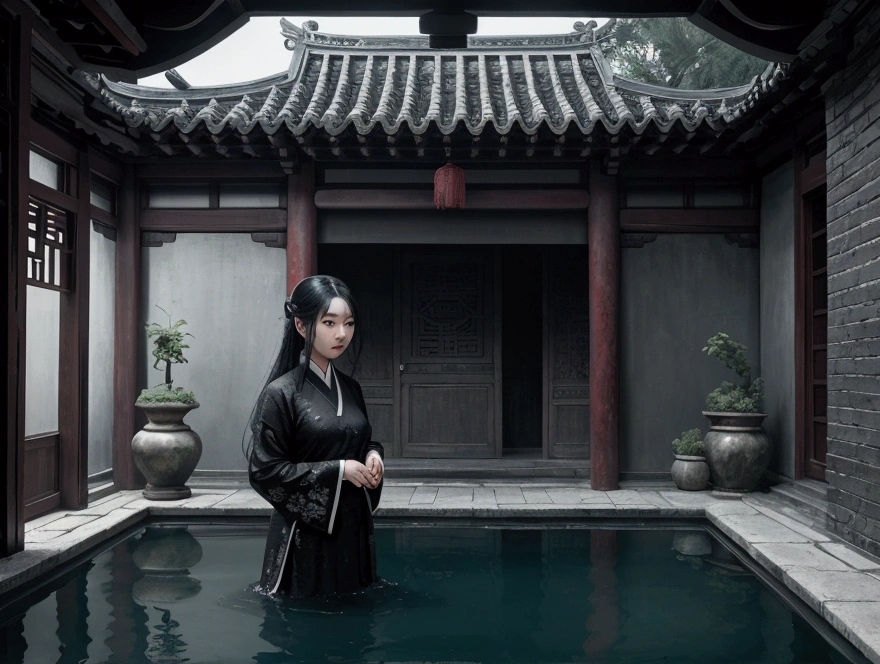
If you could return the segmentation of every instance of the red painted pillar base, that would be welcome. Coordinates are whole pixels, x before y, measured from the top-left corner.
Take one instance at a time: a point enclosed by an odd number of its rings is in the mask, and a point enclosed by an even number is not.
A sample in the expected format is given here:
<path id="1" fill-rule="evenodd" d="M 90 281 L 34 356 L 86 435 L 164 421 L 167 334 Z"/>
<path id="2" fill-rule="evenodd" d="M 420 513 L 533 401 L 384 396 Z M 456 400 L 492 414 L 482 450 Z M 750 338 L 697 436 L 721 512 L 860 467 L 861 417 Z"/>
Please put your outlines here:
<path id="1" fill-rule="evenodd" d="M 287 244 L 286 248 L 287 268 L 287 296 L 303 278 L 316 274 L 317 266 L 317 238 L 316 227 L 317 211 L 314 200 L 314 169 L 312 163 L 304 163 L 299 174 L 288 176 Z"/>
<path id="2" fill-rule="evenodd" d="M 615 490 L 619 489 L 618 474 L 619 364 L 618 357 L 619 311 L 620 238 L 616 182 L 615 178 L 602 175 L 598 163 L 592 163 L 590 174 L 590 203 L 588 211 L 588 263 L 590 334 L 590 445 L 591 487 L 595 490 Z"/>

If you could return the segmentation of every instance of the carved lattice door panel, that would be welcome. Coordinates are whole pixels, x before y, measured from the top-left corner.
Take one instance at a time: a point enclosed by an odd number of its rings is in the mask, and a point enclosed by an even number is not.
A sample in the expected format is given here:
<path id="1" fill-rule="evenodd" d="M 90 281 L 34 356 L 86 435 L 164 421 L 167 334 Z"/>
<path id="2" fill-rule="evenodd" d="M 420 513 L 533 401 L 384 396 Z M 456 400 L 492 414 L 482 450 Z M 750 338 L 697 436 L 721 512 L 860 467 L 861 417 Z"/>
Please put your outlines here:
<path id="1" fill-rule="evenodd" d="M 545 371 L 545 435 L 547 439 L 547 453 L 550 458 L 589 459 L 589 307 L 587 273 L 587 246 L 547 247 L 544 264 L 545 310 L 544 321 Z"/>
<path id="2" fill-rule="evenodd" d="M 401 438 L 403 455 L 414 457 L 491 457 L 500 455 L 501 428 L 500 405 L 500 304 L 498 298 L 497 258 L 491 249 L 476 247 L 456 250 L 427 249 L 402 251 L 399 265 L 401 302 L 399 328 L 401 411 Z"/>

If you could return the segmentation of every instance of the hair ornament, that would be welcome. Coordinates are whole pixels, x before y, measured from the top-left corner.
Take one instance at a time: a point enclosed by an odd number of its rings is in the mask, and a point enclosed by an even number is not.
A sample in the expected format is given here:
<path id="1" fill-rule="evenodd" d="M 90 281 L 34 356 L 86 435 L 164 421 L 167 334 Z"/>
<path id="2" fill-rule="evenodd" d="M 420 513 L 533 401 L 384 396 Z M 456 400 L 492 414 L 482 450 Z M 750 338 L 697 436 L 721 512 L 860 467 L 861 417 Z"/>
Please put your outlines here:
<path id="1" fill-rule="evenodd" d="M 287 318 L 291 318 L 295 316 L 297 311 L 297 305 L 289 300 L 285 300 L 284 306 L 285 310 L 285 314 Z"/>

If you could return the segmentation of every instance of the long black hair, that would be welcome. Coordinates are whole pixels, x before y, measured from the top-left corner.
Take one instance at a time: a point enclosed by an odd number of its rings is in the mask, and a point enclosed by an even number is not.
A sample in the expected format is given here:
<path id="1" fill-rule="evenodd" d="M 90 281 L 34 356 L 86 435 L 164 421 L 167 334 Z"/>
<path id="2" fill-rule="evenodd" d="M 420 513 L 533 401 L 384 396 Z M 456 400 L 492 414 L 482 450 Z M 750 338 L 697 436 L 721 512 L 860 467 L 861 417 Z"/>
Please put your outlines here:
<path id="1" fill-rule="evenodd" d="M 356 323 L 360 321 L 357 304 L 347 285 L 337 278 L 324 275 L 306 277 L 296 285 L 290 295 L 284 302 L 285 322 L 281 346 L 269 372 L 268 376 L 252 411 L 245 437 L 252 441 L 252 436 L 259 435 L 260 419 L 260 408 L 268 385 L 297 367 L 302 366 L 296 382 L 296 392 L 302 390 L 309 361 L 312 351 L 316 325 L 326 313 L 333 299 L 338 297 L 346 302 Z M 349 347 L 352 353 L 351 366 L 355 368 L 362 349 L 363 335 L 355 333 Z M 294 319 L 300 319 L 307 330 L 304 338 L 296 328 Z M 250 458 L 251 442 L 244 449 L 246 457 Z"/>

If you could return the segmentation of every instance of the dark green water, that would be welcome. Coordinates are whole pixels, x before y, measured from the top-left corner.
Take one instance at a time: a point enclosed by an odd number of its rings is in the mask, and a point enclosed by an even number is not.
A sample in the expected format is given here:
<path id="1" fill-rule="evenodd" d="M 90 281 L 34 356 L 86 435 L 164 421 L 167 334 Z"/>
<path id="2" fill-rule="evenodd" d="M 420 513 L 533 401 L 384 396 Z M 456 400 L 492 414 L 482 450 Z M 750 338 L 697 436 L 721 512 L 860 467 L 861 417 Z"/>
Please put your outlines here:
<path id="1" fill-rule="evenodd" d="M 509 530 L 474 528 L 378 528 L 379 572 L 388 583 L 356 596 L 326 600 L 280 601 L 258 596 L 246 589 L 259 575 L 265 533 L 250 528 L 238 531 L 216 526 L 166 527 L 143 530 L 0 614 L 0 660 L 5 664 L 48 664 L 56 662 L 159 663 L 415 662 L 549 663 L 570 662 L 720 664 L 846 662 L 824 640 L 703 531 Z"/>

